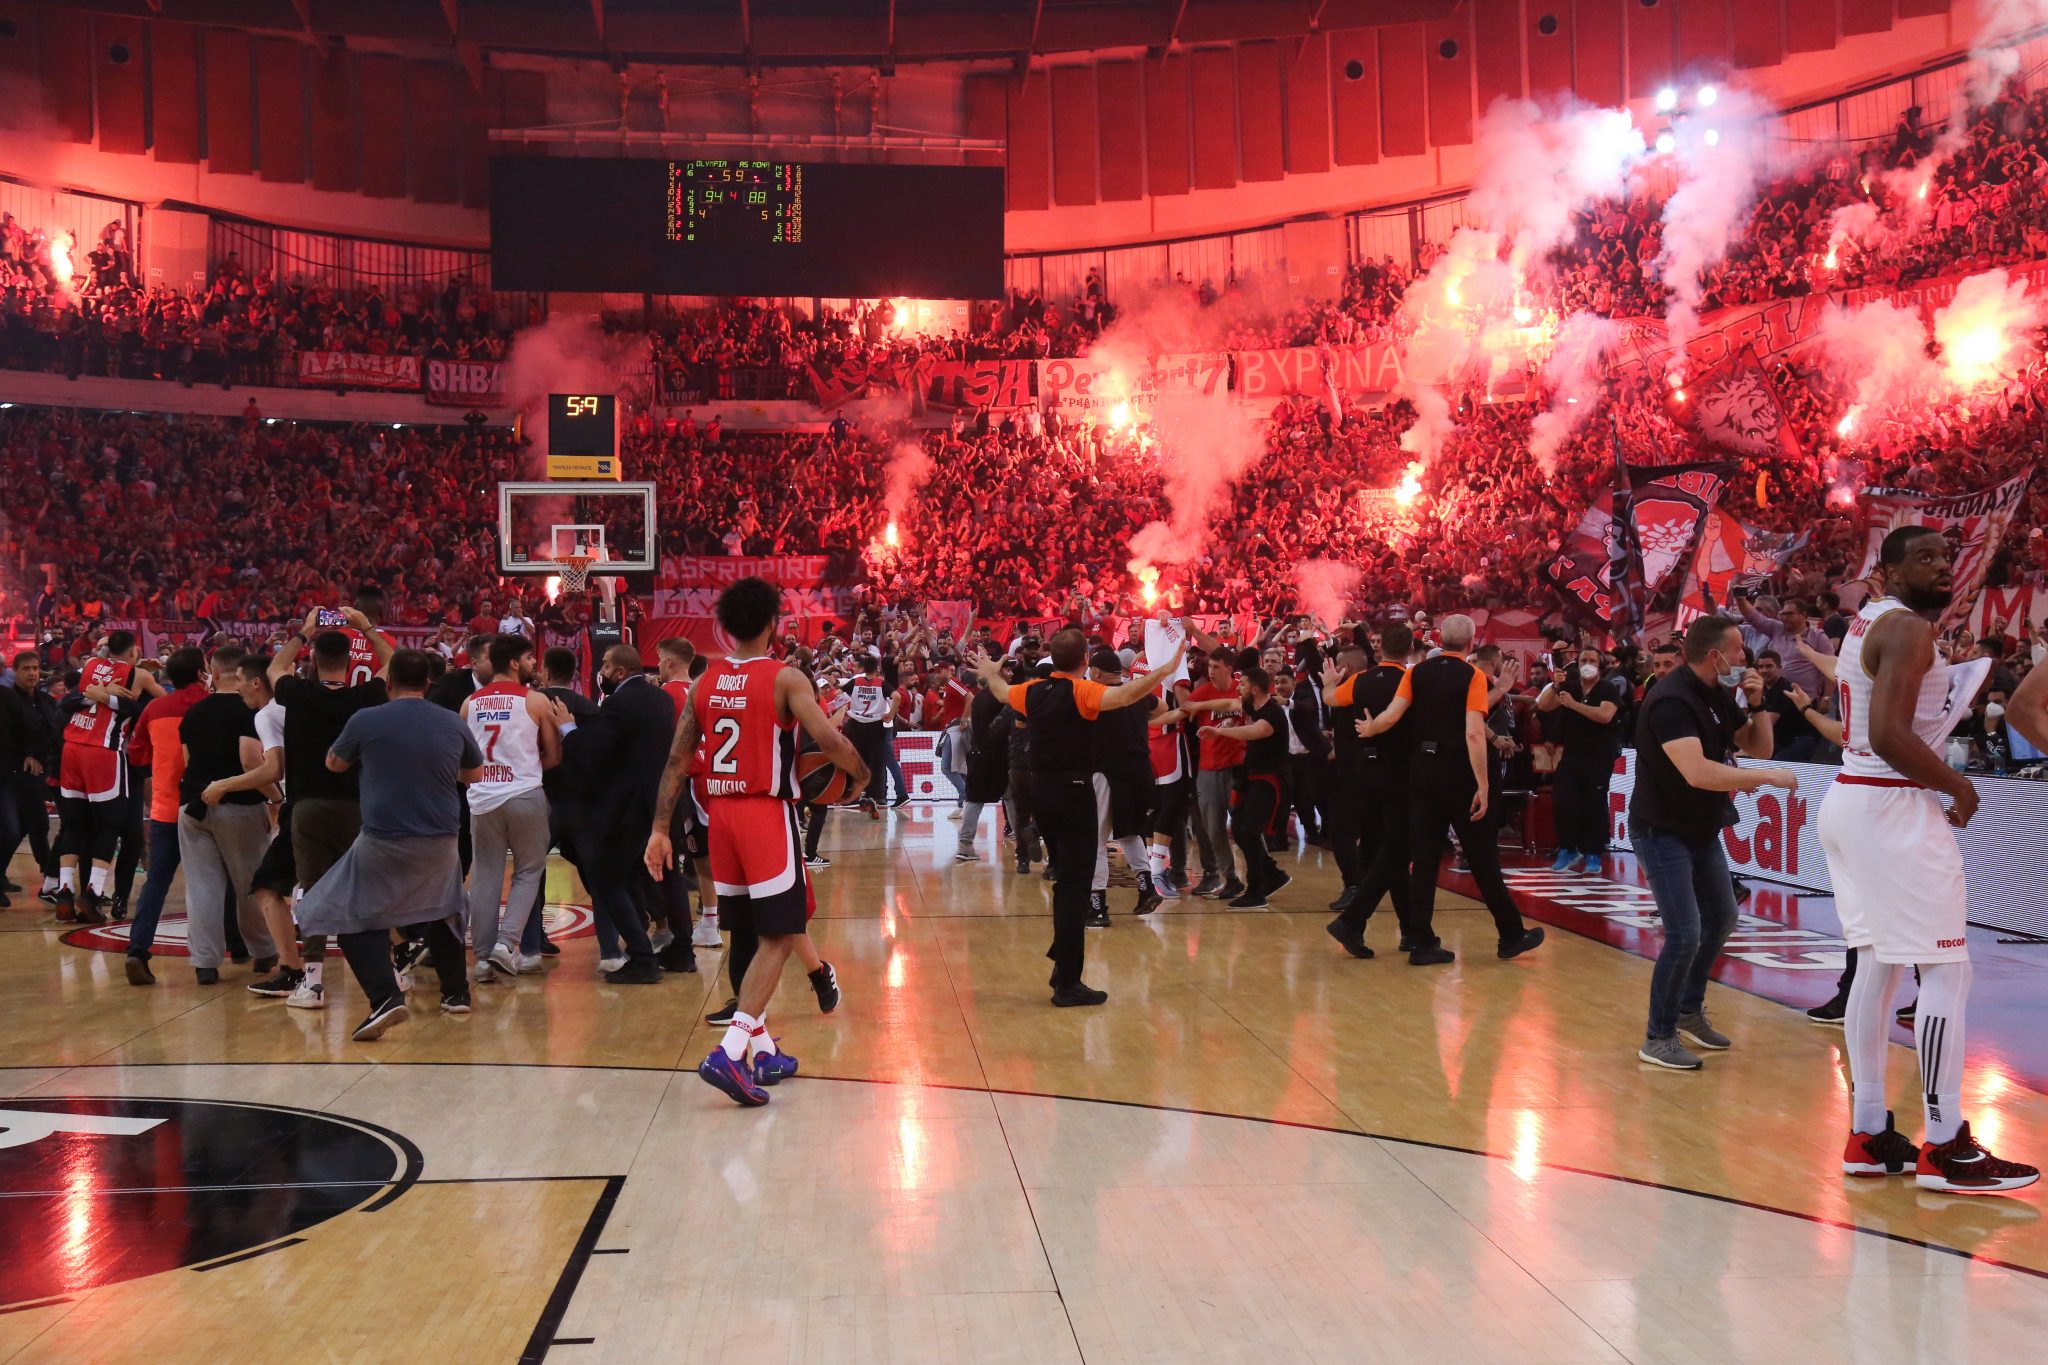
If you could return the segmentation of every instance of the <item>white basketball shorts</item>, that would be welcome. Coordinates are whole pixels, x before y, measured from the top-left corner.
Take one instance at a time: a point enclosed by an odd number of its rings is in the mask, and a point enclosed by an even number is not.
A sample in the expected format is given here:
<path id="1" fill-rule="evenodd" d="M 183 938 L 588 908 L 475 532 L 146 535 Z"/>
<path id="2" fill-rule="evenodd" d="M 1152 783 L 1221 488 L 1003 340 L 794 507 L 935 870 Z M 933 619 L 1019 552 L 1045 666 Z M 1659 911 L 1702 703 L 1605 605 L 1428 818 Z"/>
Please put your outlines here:
<path id="1" fill-rule="evenodd" d="M 1965 875 L 1959 846 L 1936 793 L 1914 785 L 1875 785 L 1838 779 L 1829 788 L 1819 813 L 1818 830 L 1829 864 L 1837 909 L 1846 942 L 1853 948 L 1872 947 L 1881 963 L 1922 964 L 1967 960 Z"/>

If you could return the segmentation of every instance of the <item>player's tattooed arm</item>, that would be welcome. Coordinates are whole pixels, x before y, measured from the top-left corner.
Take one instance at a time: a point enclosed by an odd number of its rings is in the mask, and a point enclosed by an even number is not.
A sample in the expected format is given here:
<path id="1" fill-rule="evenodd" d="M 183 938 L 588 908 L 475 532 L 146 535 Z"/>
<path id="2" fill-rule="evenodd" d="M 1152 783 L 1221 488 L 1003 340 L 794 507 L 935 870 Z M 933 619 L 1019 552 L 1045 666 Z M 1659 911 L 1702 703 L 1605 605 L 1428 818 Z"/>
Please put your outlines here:
<path id="1" fill-rule="evenodd" d="M 689 777 L 696 747 L 700 736 L 693 704 L 686 705 L 677 725 L 660 785 L 654 827 L 657 831 L 666 832 L 670 827 L 683 788 Z"/>

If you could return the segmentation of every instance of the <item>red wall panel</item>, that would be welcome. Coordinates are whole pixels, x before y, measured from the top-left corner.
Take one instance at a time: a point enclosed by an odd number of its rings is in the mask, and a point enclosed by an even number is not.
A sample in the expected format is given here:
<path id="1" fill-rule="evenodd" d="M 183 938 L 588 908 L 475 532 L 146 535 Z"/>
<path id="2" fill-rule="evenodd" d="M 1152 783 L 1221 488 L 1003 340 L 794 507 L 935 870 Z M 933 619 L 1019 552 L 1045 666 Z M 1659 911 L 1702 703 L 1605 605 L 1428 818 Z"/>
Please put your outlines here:
<path id="1" fill-rule="evenodd" d="M 1144 196 L 1144 137 L 1142 76 L 1138 62 L 1107 62 L 1096 67 L 1100 169 L 1100 198 L 1106 202 L 1138 200 Z"/>
<path id="2" fill-rule="evenodd" d="M 1948 13 L 1951 7 L 1950 0 L 1897 0 L 1897 13 L 1900 18 L 1926 17 Z"/>
<path id="3" fill-rule="evenodd" d="M 481 207 L 488 201 L 488 161 L 493 147 L 487 133 L 497 120 L 503 101 L 503 72 L 485 69 L 481 88 L 465 79 L 459 89 L 463 102 L 458 150 L 460 166 L 460 202 L 466 206 Z"/>
<path id="4" fill-rule="evenodd" d="M 0 43 L 0 78 L 5 80 L 10 91 L 24 92 L 22 96 L 0 103 L 0 127 L 22 126 L 29 122 L 40 106 L 31 107 L 25 93 L 35 91 L 38 83 L 38 10 L 25 3 L 0 2 L 0 18 L 15 24 L 16 37 L 12 41 Z"/>
<path id="5" fill-rule="evenodd" d="M 1424 25 L 1416 23 L 1387 26 L 1379 30 L 1381 119 L 1384 151 L 1387 156 L 1418 155 L 1426 150 L 1425 116 L 1427 107 L 1427 81 L 1425 70 Z"/>
<path id="6" fill-rule="evenodd" d="M 458 190 L 459 115 L 464 75 L 459 67 L 422 62 L 407 64 L 409 141 L 412 149 L 411 196 L 427 203 L 455 203 Z"/>
<path id="7" fill-rule="evenodd" d="M 1631 98 L 1647 98 L 1674 80 L 1675 5 L 1661 2 L 1653 8 L 1644 8 L 1638 3 L 1625 3 L 1628 64 L 1628 90 Z"/>
<path id="8" fill-rule="evenodd" d="M 1051 70 L 1051 109 L 1053 124 L 1053 203 L 1060 205 L 1088 205 L 1097 202 L 1097 167 L 1098 145 L 1094 70 L 1090 66 L 1070 65 Z"/>
<path id="9" fill-rule="evenodd" d="M 1301 174 L 1326 172 L 1330 165 L 1330 67 L 1328 38 L 1320 33 L 1308 36 L 1290 60 L 1284 60 L 1287 105 L 1286 120 L 1286 171 Z"/>
<path id="10" fill-rule="evenodd" d="M 194 165 L 200 158 L 200 107 L 196 31 L 187 25 L 159 22 L 152 24 L 150 38 L 151 129 L 153 154 L 159 162 Z"/>
<path id="11" fill-rule="evenodd" d="M 541 71 L 503 71 L 501 126 L 509 128 L 527 128 L 546 124 L 546 76 Z M 1004 136 L 1004 109 L 1001 77 L 997 75 L 969 77 L 969 124 L 971 136 L 1001 140 Z M 993 97 L 988 107 L 993 113 L 977 114 L 973 88 L 984 84 Z M 1000 164 L 1000 154 L 990 153 L 994 159 L 987 164 Z"/>
<path id="12" fill-rule="evenodd" d="M 403 197 L 407 191 L 406 118 L 406 89 L 404 64 L 395 57 L 365 55 L 357 62 L 362 128 L 361 188 L 364 194 L 374 197 Z"/>
<path id="13" fill-rule="evenodd" d="M 1186 194 L 1190 189 L 1189 75 L 1186 57 L 1177 54 L 1144 63 L 1147 154 L 1146 175 L 1147 192 L 1154 196 Z"/>
<path id="14" fill-rule="evenodd" d="M 1566 0 L 1528 0 L 1523 16 L 1529 94 L 1539 97 L 1573 89 L 1573 44 L 1575 40 L 1572 5 Z M 1542 32 L 1541 23 L 1546 17 L 1554 21 L 1554 28 L 1548 36 Z M 1485 30 L 1482 25 L 1481 40 L 1485 42 Z"/>
<path id="15" fill-rule="evenodd" d="M 1049 206 L 1051 165 L 1050 132 L 1050 85 L 1046 73 L 1038 70 L 1010 83 L 1008 114 L 1008 207 L 1014 211 L 1042 210 Z"/>
<path id="16" fill-rule="evenodd" d="M 1230 188 L 1238 182 L 1238 157 L 1233 54 L 1229 48 L 1205 48 L 1191 53 L 1191 124 L 1195 188 L 1208 189 Z"/>
<path id="17" fill-rule="evenodd" d="M 145 150 L 145 22 L 103 15 L 93 17 L 91 50 L 94 69 L 98 139 L 101 151 L 138 155 Z M 126 60 L 116 63 L 110 54 L 117 44 L 123 50 Z"/>
<path id="18" fill-rule="evenodd" d="M 1679 70 L 1682 75 L 1689 66 L 1711 59 L 1725 58 L 1730 49 L 1728 0 L 1677 0 Z"/>
<path id="19" fill-rule="evenodd" d="M 1892 0 L 1842 0 L 1841 7 L 1843 34 L 1879 33 L 1889 30 L 1892 20 Z"/>
<path id="20" fill-rule="evenodd" d="M 71 141 L 88 142 L 93 140 L 94 118 L 92 87 L 93 72 L 91 19 L 83 12 L 47 8 L 41 11 L 38 38 L 44 109 L 61 136 Z"/>
<path id="21" fill-rule="evenodd" d="M 995 73 L 971 73 L 964 79 L 964 133 L 970 138 L 1002 141 L 1005 136 L 1005 81 L 1002 75 Z M 965 165 L 1002 165 L 1003 159 L 1000 152 L 967 152 L 964 157 Z M 504 99 L 509 127 L 509 110 L 515 99 L 512 77 L 534 73 L 507 72 Z M 522 91 L 516 98 L 525 99 Z"/>
<path id="22" fill-rule="evenodd" d="M 1784 0 L 1732 0 L 1732 19 L 1733 31 L 1732 58 L 1735 66 L 1751 68 L 1773 65 L 1784 59 Z"/>
<path id="23" fill-rule="evenodd" d="M 1477 108 L 1482 113 L 1498 99 L 1520 97 L 1523 93 L 1522 47 L 1524 38 L 1520 0 L 1475 0 L 1473 15 L 1474 66 L 1477 85 Z"/>
<path id="24" fill-rule="evenodd" d="M 1250 182 L 1276 181 L 1282 178 L 1284 150 L 1280 46 L 1275 41 L 1244 43 L 1237 47 L 1238 121 L 1243 180 Z"/>
<path id="25" fill-rule="evenodd" d="M 1329 71 L 1335 164 L 1355 165 L 1376 163 L 1381 157 L 1379 48 L 1378 33 L 1375 29 L 1359 28 L 1331 33 Z M 1355 70 L 1360 73 L 1356 80 L 1349 74 Z"/>
<path id="26" fill-rule="evenodd" d="M 1786 0 L 1786 46 L 1788 53 L 1828 51 L 1838 43 L 1839 33 L 1837 0 Z"/>
<path id="27" fill-rule="evenodd" d="M 1623 39 L 1622 0 L 1576 0 L 1574 89 L 1581 100 L 1605 107 L 1615 107 L 1623 101 Z"/>
<path id="28" fill-rule="evenodd" d="M 306 46 L 287 39 L 262 39 L 256 46 L 257 94 L 257 121 L 256 140 L 260 178 L 268 182 L 303 183 L 307 177 Z"/>
<path id="29" fill-rule="evenodd" d="M 251 174 L 255 167 L 251 41 L 242 33 L 210 28 L 202 36 L 207 166 L 217 174 Z"/>
<path id="30" fill-rule="evenodd" d="M 355 83 L 355 60 L 342 49 L 321 51 L 312 58 L 311 118 L 312 136 L 310 171 L 312 184 L 321 190 L 354 191 L 359 183 L 356 134 L 357 126 L 352 95 Z"/>
<path id="31" fill-rule="evenodd" d="M 1425 67 L 1429 91 L 1429 141 L 1438 146 L 1470 144 L 1472 137 L 1473 115 L 1473 65 L 1469 10 L 1460 10 L 1450 19 L 1425 26 Z"/>

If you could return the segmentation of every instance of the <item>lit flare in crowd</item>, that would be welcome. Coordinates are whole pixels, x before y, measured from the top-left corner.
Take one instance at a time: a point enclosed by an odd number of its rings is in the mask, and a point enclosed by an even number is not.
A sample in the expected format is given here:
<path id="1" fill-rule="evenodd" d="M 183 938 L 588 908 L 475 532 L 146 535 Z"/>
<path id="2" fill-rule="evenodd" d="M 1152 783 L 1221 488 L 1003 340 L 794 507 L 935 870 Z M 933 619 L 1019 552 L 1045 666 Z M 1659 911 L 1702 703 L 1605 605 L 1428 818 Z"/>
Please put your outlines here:
<path id="1" fill-rule="evenodd" d="M 900 535 L 897 523 L 892 519 L 886 525 L 883 538 L 885 544 L 892 548 L 898 547 L 900 543 Z"/>
<path id="2" fill-rule="evenodd" d="M 2003 385 L 2018 371 L 2032 331 L 2042 323 L 2043 304 L 2028 296 L 2024 282 L 1999 269 L 1970 277 L 1959 285 L 1951 303 L 1935 313 L 1933 331 L 1941 352 L 1944 375 L 1959 393 Z"/>
<path id="3" fill-rule="evenodd" d="M 1837 423 L 1835 429 L 1838 436 L 1846 438 L 1854 431 L 1864 408 L 1860 403 L 1848 409 Z"/>
<path id="4" fill-rule="evenodd" d="M 52 273 L 59 285 L 69 285 L 75 273 L 73 258 L 75 239 L 69 230 L 53 235 L 49 245 Z"/>
<path id="5" fill-rule="evenodd" d="M 1110 406 L 1107 413 L 1108 425 L 1112 431 L 1123 431 L 1131 425 L 1132 415 L 1130 404 L 1125 401 L 1120 401 Z"/>
<path id="6" fill-rule="evenodd" d="M 1411 506 L 1421 494 L 1421 475 L 1424 469 L 1423 462 L 1413 461 L 1408 464 L 1401 479 L 1397 484 L 1394 491 L 1394 499 L 1397 505 L 1404 507 Z"/>
<path id="7" fill-rule="evenodd" d="M 560 577 L 556 575 L 549 575 L 544 580 L 544 590 L 547 598 L 550 603 L 557 601 L 559 596 L 561 581 Z"/>

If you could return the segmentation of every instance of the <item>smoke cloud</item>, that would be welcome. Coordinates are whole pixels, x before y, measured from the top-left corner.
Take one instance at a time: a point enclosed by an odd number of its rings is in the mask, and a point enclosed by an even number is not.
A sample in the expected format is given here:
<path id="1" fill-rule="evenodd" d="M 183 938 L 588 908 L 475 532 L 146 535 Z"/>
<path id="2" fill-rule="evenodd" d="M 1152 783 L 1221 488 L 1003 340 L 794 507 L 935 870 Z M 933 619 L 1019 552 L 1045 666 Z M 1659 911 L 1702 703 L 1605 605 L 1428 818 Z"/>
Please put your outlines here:
<path id="1" fill-rule="evenodd" d="M 1194 561 L 1206 546 L 1211 519 L 1227 502 L 1234 484 L 1263 454 L 1264 442 L 1256 417 L 1224 393 L 1205 394 L 1170 389 L 1157 395 L 1152 416 L 1169 516 L 1146 524 L 1131 540 L 1133 573 L 1150 564 L 1178 565 Z"/>
<path id="2" fill-rule="evenodd" d="M 1297 561 L 1293 569 L 1300 610 L 1311 616 L 1322 629 L 1331 630 L 1348 617 L 1350 603 L 1362 580 L 1362 569 L 1337 561 L 1322 559 Z"/>
<path id="3" fill-rule="evenodd" d="M 544 476 L 548 433 L 547 396 L 552 393 L 619 393 L 624 386 L 633 347 L 646 344 L 604 333 L 593 319 L 554 319 L 542 326 L 516 332 L 502 379 L 506 402 L 522 415 L 522 429 L 530 444 L 526 457 L 529 477 Z M 622 421 L 626 402 L 623 395 L 620 401 Z"/>
<path id="4" fill-rule="evenodd" d="M 884 472 L 884 512 L 892 525 L 906 512 L 916 491 L 933 473 L 933 462 L 921 443 L 906 440 L 896 443 Z"/>
<path id="5" fill-rule="evenodd" d="M 2024 282 L 2000 268 L 1969 277 L 1959 285 L 1951 302 L 1933 315 L 1933 333 L 1941 351 L 1943 374 L 1956 392 L 1968 392 L 2009 383 L 2024 361 L 2039 350 L 2035 333 L 2043 324 L 2044 302 L 2028 294 Z"/>
<path id="6" fill-rule="evenodd" d="M 1825 312 L 1816 341 L 1828 372 L 1852 390 L 1852 407 L 1843 420 L 1842 434 L 1848 434 L 1863 409 L 1873 404 L 1921 402 L 1934 396 L 1941 386 L 1940 367 L 1927 351 L 1927 329 L 1918 313 L 1881 300 L 1853 310 L 1836 304 Z"/>
<path id="7" fill-rule="evenodd" d="M 1604 390 L 1603 358 L 1620 339 L 1620 327 L 1611 321 L 1591 313 L 1573 313 L 1560 326 L 1552 353 L 1543 367 L 1543 381 L 1550 394 L 1549 406 L 1532 420 L 1530 452 L 1546 476 L 1555 476 L 1558 452 L 1565 441 L 1577 432 L 1591 415 Z"/>
<path id="8" fill-rule="evenodd" d="M 1550 273 L 1549 256 L 1572 240 L 1576 214 L 1592 203 L 1625 193 L 1631 167 L 1644 155 L 1644 144 L 1627 112 L 1566 103 L 1546 107 L 1529 100 L 1503 100 L 1491 106 L 1479 123 L 1475 138 L 1478 172 L 1466 206 L 1469 223 L 1455 232 L 1445 251 L 1404 297 L 1400 316 L 1407 335 L 1400 393 L 1416 408 L 1417 420 L 1402 436 L 1401 447 L 1424 466 L 1434 459 L 1453 430 L 1452 413 L 1441 387 L 1487 369 L 1496 347 L 1520 347 L 1527 340 L 1503 324 L 1526 304 L 1531 285 Z"/>
<path id="9" fill-rule="evenodd" d="M 1675 124 L 1672 157 L 1680 182 L 1664 202 L 1661 252 L 1656 265 L 1662 282 L 1670 292 L 1665 319 L 1675 360 L 1698 331 L 1705 273 L 1720 262 L 1745 225 L 1761 185 L 1771 175 L 1791 166 L 1774 164 L 1768 126 L 1774 111 L 1765 102 L 1745 90 L 1723 88 L 1711 110 L 1701 110 Z"/>

